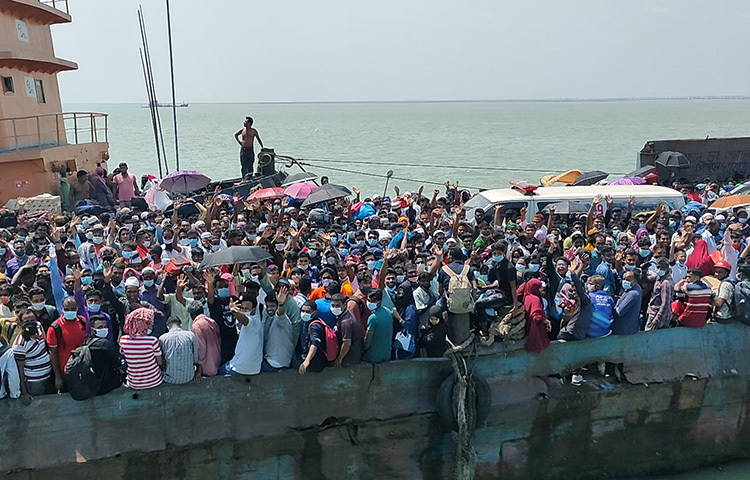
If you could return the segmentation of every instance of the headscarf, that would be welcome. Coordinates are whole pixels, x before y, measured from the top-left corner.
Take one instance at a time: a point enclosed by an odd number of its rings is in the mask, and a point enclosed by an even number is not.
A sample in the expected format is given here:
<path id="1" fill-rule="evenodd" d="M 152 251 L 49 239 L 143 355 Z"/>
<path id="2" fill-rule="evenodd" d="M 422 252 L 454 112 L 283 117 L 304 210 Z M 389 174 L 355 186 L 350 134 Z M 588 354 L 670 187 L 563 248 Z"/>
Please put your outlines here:
<path id="1" fill-rule="evenodd" d="M 635 239 L 632 246 L 635 250 L 639 248 L 638 242 L 641 237 L 645 235 L 649 235 L 648 229 L 644 228 L 640 228 L 636 231 L 635 238 Z"/>
<path id="2" fill-rule="evenodd" d="M 104 186 L 106 186 L 106 183 L 104 174 L 104 170 L 102 167 L 98 167 L 95 169 L 95 173 L 94 177 L 95 181 L 103 185 Z"/>
<path id="3" fill-rule="evenodd" d="M 526 349 L 536 353 L 540 352 L 549 346 L 550 341 L 546 329 L 545 321 L 546 317 L 541 296 L 542 281 L 533 277 L 524 284 L 524 292 L 523 301 L 526 318 L 526 330 L 528 335 L 526 345 Z"/>
<path id="4" fill-rule="evenodd" d="M 147 330 L 152 329 L 154 322 L 154 311 L 147 308 L 138 308 L 127 315 L 125 319 L 123 331 L 130 336 L 144 336 L 148 334 Z"/>
<path id="5" fill-rule="evenodd" d="M 706 241 L 702 239 L 695 242 L 693 251 L 687 260 L 687 269 L 696 268 L 700 269 L 702 276 L 713 275 L 714 271 L 714 262 L 711 258 L 708 252 L 708 247 Z"/>
<path id="6" fill-rule="evenodd" d="M 83 243 L 79 246 L 77 250 L 80 260 L 80 264 L 83 269 L 89 269 L 93 272 L 97 270 L 99 266 L 99 259 L 96 254 L 95 249 L 93 244 L 87 241 Z"/>

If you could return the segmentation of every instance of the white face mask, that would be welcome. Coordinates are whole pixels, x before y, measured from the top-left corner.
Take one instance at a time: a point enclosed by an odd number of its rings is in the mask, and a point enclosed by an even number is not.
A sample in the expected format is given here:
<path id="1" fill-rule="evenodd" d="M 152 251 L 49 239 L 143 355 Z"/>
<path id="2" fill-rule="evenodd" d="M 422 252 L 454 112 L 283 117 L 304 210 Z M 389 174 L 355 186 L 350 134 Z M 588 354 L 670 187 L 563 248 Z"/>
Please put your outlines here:
<path id="1" fill-rule="evenodd" d="M 152 329 L 147 329 L 146 332 L 147 335 L 150 335 L 152 331 Z"/>
<path id="2" fill-rule="evenodd" d="M 106 338 L 108 335 L 109 329 L 105 327 L 106 328 L 103 328 L 95 329 L 94 333 L 97 338 Z"/>
<path id="3" fill-rule="evenodd" d="M 312 314 L 310 313 L 303 312 L 302 311 L 301 316 L 302 321 L 309 322 L 312 318 Z M 332 312 L 333 314 L 333 310 L 332 308 Z"/>
<path id="4" fill-rule="evenodd" d="M 344 310 L 340 307 L 331 307 L 331 313 L 332 313 L 336 316 L 340 316 L 343 311 Z"/>

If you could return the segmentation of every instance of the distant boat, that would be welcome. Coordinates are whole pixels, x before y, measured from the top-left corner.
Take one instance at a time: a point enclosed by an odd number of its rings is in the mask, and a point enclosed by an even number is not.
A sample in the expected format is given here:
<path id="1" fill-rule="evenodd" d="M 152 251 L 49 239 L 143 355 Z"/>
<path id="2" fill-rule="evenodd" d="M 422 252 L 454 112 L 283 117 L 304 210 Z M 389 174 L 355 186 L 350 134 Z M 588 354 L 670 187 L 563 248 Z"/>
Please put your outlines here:
<path id="1" fill-rule="evenodd" d="M 156 106 L 160 108 L 172 108 L 174 104 L 170 103 L 164 103 L 158 102 L 157 101 Z M 177 108 L 185 108 L 189 106 L 189 104 L 187 103 L 181 103 L 176 105 Z M 145 105 L 140 108 L 150 108 L 150 105 Z"/>

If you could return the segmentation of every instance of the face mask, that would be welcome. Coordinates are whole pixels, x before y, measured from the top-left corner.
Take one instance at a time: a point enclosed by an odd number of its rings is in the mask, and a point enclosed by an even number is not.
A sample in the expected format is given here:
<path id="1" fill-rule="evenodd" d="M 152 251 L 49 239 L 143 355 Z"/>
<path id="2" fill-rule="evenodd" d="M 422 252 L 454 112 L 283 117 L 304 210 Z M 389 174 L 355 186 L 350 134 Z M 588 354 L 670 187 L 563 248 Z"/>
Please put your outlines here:
<path id="1" fill-rule="evenodd" d="M 6 254 L 7 250 L 5 247 L 1 247 L 3 248 L 0 248 L 0 256 L 4 256 Z"/>
<path id="2" fill-rule="evenodd" d="M 500 255 L 498 256 L 493 256 L 492 259 L 493 262 L 498 263 L 503 261 L 505 257 L 503 256 L 505 255 Z"/>
<path id="3" fill-rule="evenodd" d="M 639 255 L 642 257 L 646 257 L 652 252 L 648 249 L 644 249 L 643 248 L 639 249 Z"/>
<path id="4" fill-rule="evenodd" d="M 656 273 L 659 277 L 662 277 L 667 274 L 667 271 L 663 270 L 657 270 Z"/>
<path id="5" fill-rule="evenodd" d="M 624 280 L 622 282 L 622 286 L 623 290 L 627 291 L 633 288 L 632 282 Z"/>
<path id="6" fill-rule="evenodd" d="M 91 276 L 85 276 L 81 278 L 81 284 L 85 286 L 91 285 L 93 282 L 93 277 Z"/>
<path id="7" fill-rule="evenodd" d="M 149 248 L 151 244 L 151 241 L 143 241 L 142 244 L 145 248 Z"/>
<path id="8" fill-rule="evenodd" d="M 242 277 L 246 280 L 251 278 L 251 273 L 249 269 L 242 269 L 241 272 Z"/>
<path id="9" fill-rule="evenodd" d="M 184 239 L 180 239 L 178 243 L 182 246 L 189 246 L 190 242 L 190 240 L 186 238 Z"/>
<path id="10" fill-rule="evenodd" d="M 486 283 L 488 282 L 488 275 L 481 275 L 481 274 L 477 276 L 478 279 Z"/>
<path id="11" fill-rule="evenodd" d="M 685 267 L 686 263 L 685 262 L 677 261 L 676 260 L 675 265 L 682 267 Z"/>
<path id="12" fill-rule="evenodd" d="M 122 257 L 125 259 L 129 259 L 133 257 L 138 253 L 134 251 L 123 251 L 122 253 Z"/>
<path id="13" fill-rule="evenodd" d="M 17 257 L 21 257 L 25 256 L 25 249 L 14 249 L 14 252 Z"/>
<path id="14" fill-rule="evenodd" d="M 219 288 L 217 292 L 219 298 L 228 298 L 230 295 L 230 289 L 227 287 L 223 287 L 225 288 Z"/>
<path id="15" fill-rule="evenodd" d="M 220 246 L 218 245 L 211 245 L 211 248 L 210 248 L 212 252 L 216 252 L 219 251 Z"/>
<path id="16" fill-rule="evenodd" d="M 101 309 L 101 305 L 95 303 L 88 306 L 88 310 L 93 313 L 96 313 L 100 311 Z"/>
<path id="17" fill-rule="evenodd" d="M 406 279 L 405 275 L 397 275 L 396 280 L 397 283 L 399 284 L 403 283 Z"/>
<path id="18" fill-rule="evenodd" d="M 638 267 L 635 265 L 631 265 L 627 264 L 624 266 L 625 270 L 632 271 L 636 269 Z"/>
<path id="19" fill-rule="evenodd" d="M 198 240 L 197 238 L 191 238 L 189 239 L 188 240 L 188 244 L 189 246 L 194 247 L 198 246 L 199 241 Z"/>
<path id="20" fill-rule="evenodd" d="M 309 253 L 310 258 L 316 258 L 318 253 L 317 250 L 313 249 L 309 249 L 308 253 Z"/>
<path id="21" fill-rule="evenodd" d="M 396 289 L 396 288 L 395 284 L 394 286 L 386 286 L 386 291 L 391 294 L 395 293 Z"/>
<path id="22" fill-rule="evenodd" d="M 283 251 L 286 244 L 284 243 L 278 243 L 280 244 L 275 244 L 275 249 L 278 251 Z"/>
<path id="23" fill-rule="evenodd" d="M 153 280 L 144 280 L 143 283 L 145 287 L 150 287 L 154 286 L 155 281 Z"/>
<path id="24" fill-rule="evenodd" d="M 108 335 L 109 330 L 105 327 L 105 328 L 94 329 L 94 335 L 98 338 L 106 338 Z"/>
<path id="25" fill-rule="evenodd" d="M 513 242 L 516 240 L 516 236 L 514 235 L 510 235 L 506 234 L 505 237 L 506 242 L 512 243 Z"/>
<path id="26" fill-rule="evenodd" d="M 75 311 L 64 311 L 63 314 L 63 318 L 66 320 L 72 320 L 76 319 L 77 315 L 77 312 Z"/>
<path id="27" fill-rule="evenodd" d="M 378 240 L 376 239 L 369 239 L 367 243 L 371 246 L 375 246 L 378 245 Z"/>
<path id="28" fill-rule="evenodd" d="M 24 236 L 18 236 L 17 239 L 19 241 L 24 242 L 26 241 L 26 237 Z"/>
<path id="29" fill-rule="evenodd" d="M 372 271 L 375 270 L 376 264 L 376 262 L 374 261 L 369 261 L 368 260 L 367 265 L 368 270 Z"/>
<path id="30" fill-rule="evenodd" d="M 171 244 L 173 240 L 173 237 L 168 237 L 170 238 L 165 237 L 163 238 L 164 244 Z"/>
<path id="31" fill-rule="evenodd" d="M 639 225 L 639 229 L 646 229 L 646 224 L 644 223 L 640 223 Z"/>
<path id="32" fill-rule="evenodd" d="M 424 270 L 425 266 L 425 264 L 420 262 L 416 264 L 417 270 L 417 272 L 421 272 L 420 273 Z"/>
<path id="33" fill-rule="evenodd" d="M 617 239 L 619 237 L 620 231 L 619 229 L 613 229 L 612 231 L 612 235 L 614 239 Z"/>
<path id="34" fill-rule="evenodd" d="M 40 311 L 45 309 L 45 305 L 47 305 L 43 302 L 39 302 L 41 303 L 32 303 L 32 309 L 36 311 Z"/>
<path id="35" fill-rule="evenodd" d="M 302 265 L 298 265 L 298 267 L 304 271 L 307 271 L 309 268 L 309 264 L 304 264 Z"/>
<path id="36" fill-rule="evenodd" d="M 247 239 L 252 242 L 254 242 L 256 240 L 257 236 L 257 234 L 247 234 Z"/>
<path id="37" fill-rule="evenodd" d="M 369 302 L 369 300 L 366 304 L 367 308 L 371 311 L 372 311 L 376 310 L 378 306 L 377 303 Z"/>
<path id="38" fill-rule="evenodd" d="M 673 220 L 670 220 L 669 224 L 670 228 L 675 229 L 677 225 L 677 221 Z"/>
<path id="39" fill-rule="evenodd" d="M 321 280 L 321 285 L 325 287 L 326 287 L 331 284 L 331 279 L 329 278 L 325 278 Z"/>
<path id="40" fill-rule="evenodd" d="M 302 321 L 307 322 L 308 322 L 312 320 L 312 315 L 311 313 L 303 312 L 302 311 L 301 316 Z M 332 311 L 333 313 L 333 309 L 332 307 Z"/>
<path id="41" fill-rule="evenodd" d="M 259 283 L 259 276 L 257 275 L 253 275 L 255 276 L 251 276 L 251 280 L 256 283 Z"/>
<path id="42" fill-rule="evenodd" d="M 96 244 L 102 244 L 104 240 L 103 237 L 99 236 L 96 236 L 92 238 L 92 241 Z"/>
<path id="43" fill-rule="evenodd" d="M 136 257 L 130 259 L 130 264 L 134 264 L 137 265 L 141 263 L 142 261 L 142 259 L 141 258 L 136 256 Z"/>
<path id="44" fill-rule="evenodd" d="M 337 316 L 341 315 L 342 311 L 343 311 L 342 307 L 331 307 L 331 313 Z"/>
<path id="45" fill-rule="evenodd" d="M 567 228 L 567 224 L 563 223 L 561 223 L 560 222 L 559 227 L 562 230 L 566 230 Z"/>
<path id="46" fill-rule="evenodd" d="M 521 264 L 516 264 L 515 269 L 516 267 L 517 272 L 522 273 L 524 273 L 526 270 L 526 266 Z"/>
<path id="47" fill-rule="evenodd" d="M 541 264 L 530 264 L 529 266 L 529 270 L 533 272 L 538 272 L 540 269 Z"/>

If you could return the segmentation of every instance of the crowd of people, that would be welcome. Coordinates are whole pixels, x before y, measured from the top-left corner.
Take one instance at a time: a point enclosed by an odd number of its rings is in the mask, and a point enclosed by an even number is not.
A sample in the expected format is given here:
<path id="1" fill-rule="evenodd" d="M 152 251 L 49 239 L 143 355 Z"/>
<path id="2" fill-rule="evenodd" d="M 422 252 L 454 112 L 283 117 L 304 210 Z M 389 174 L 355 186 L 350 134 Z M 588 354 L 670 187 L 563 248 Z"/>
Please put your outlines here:
<path id="1" fill-rule="evenodd" d="M 123 385 L 132 389 L 149 389 L 165 383 L 182 384 L 217 375 L 251 375 L 294 368 L 301 374 L 369 362 L 443 356 L 446 349 L 476 337 L 486 345 L 497 339 L 522 341 L 528 350 L 539 353 L 553 341 L 567 342 L 676 327 L 700 328 L 708 322 L 749 321 L 750 276 L 747 211 L 741 207 L 716 214 L 706 212 L 706 205 L 721 193 L 711 184 L 700 187 L 675 185 L 693 200 L 685 209 L 669 211 L 662 204 L 653 212 L 638 212 L 636 196 L 621 210 L 607 196 L 594 198 L 588 214 L 529 213 L 496 206 L 490 211 L 462 209 L 469 195 L 455 182 L 424 196 L 423 189 L 383 196 L 343 198 L 301 209 L 301 201 L 286 197 L 255 201 L 214 193 L 202 203 L 178 199 L 171 212 L 141 211 L 130 205 L 139 188 L 123 163 L 114 181 L 102 170 L 91 175 L 78 173 L 62 215 L 19 216 L 17 225 L 0 230 L 0 394 L 30 403 L 34 396 L 69 391 L 76 398 L 104 394 Z M 236 246 L 254 246 L 264 250 L 263 258 L 206 267 L 208 257 Z M 97 215 L 71 211 L 82 204 L 102 206 Z M 608 204 L 605 215 L 597 215 L 596 204 Z M 98 191 L 104 191 L 106 203 L 96 201 Z"/>

